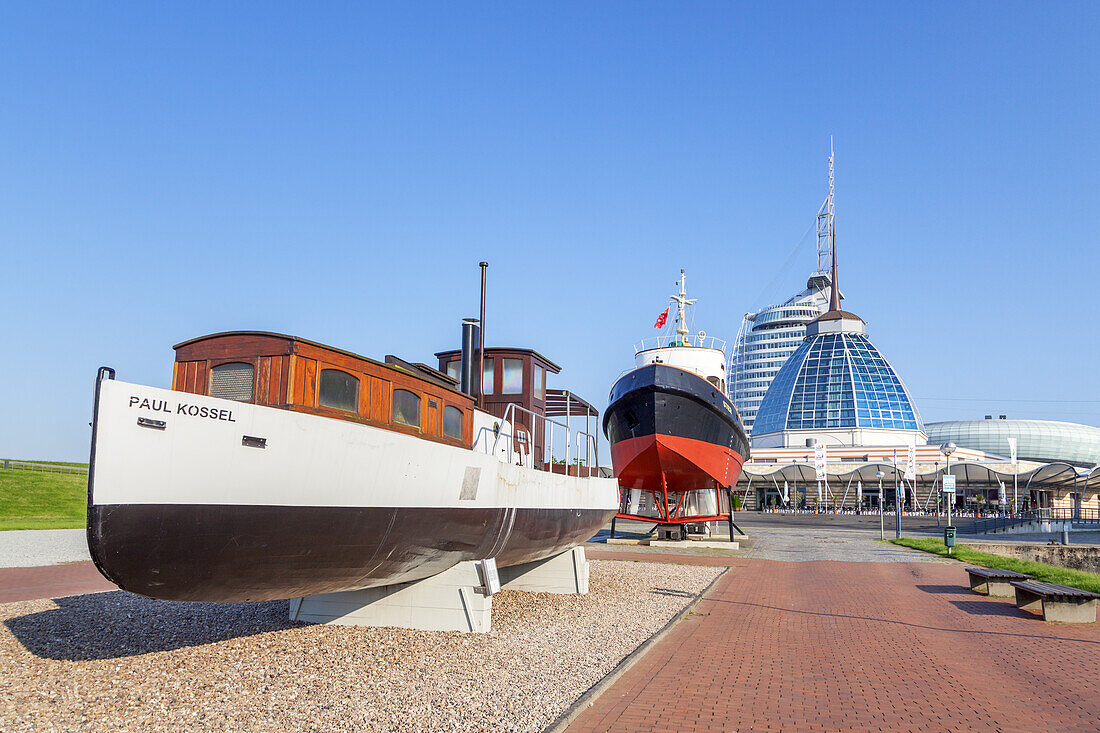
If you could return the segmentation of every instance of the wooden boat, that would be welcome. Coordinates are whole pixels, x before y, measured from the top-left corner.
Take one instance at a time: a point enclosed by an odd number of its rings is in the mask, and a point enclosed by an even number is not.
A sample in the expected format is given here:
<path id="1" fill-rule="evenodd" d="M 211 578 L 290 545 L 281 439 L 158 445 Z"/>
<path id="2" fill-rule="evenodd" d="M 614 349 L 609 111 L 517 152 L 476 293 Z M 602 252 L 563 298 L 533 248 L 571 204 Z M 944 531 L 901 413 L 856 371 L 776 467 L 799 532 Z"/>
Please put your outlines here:
<path id="1" fill-rule="evenodd" d="M 177 344 L 171 391 L 117 381 L 112 369 L 102 368 L 97 378 L 88 493 L 88 544 L 99 572 L 125 590 L 161 599 L 197 601 L 262 601 L 365 588 L 423 579 L 466 560 L 494 558 L 501 567 L 552 557 L 588 539 L 616 513 L 617 483 L 590 470 L 555 473 L 549 453 L 535 454 L 529 436 L 562 429 L 535 395 L 534 371 L 553 363 L 529 350 L 504 350 L 520 360 L 524 389 L 494 414 L 477 408 L 474 400 L 443 370 L 390 357 L 382 362 L 299 338 L 271 333 L 230 331 Z M 501 361 L 506 358 L 486 349 L 486 362 Z"/>

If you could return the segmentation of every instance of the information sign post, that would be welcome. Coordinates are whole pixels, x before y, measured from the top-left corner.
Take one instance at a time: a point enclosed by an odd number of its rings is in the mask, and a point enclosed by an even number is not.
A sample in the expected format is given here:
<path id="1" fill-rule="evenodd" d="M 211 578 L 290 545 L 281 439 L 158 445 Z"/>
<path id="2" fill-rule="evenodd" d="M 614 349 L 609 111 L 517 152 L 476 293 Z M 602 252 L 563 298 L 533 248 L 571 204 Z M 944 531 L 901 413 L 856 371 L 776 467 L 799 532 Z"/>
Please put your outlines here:
<path id="1" fill-rule="evenodd" d="M 817 498 L 819 511 L 822 500 L 822 482 L 824 482 L 826 493 L 828 492 L 827 473 L 826 474 L 827 454 L 825 444 L 818 443 L 814 445 L 814 452 L 815 472 L 817 483 Z"/>
<path id="2" fill-rule="evenodd" d="M 942 478 L 943 482 L 942 490 L 947 508 L 947 524 L 946 531 L 953 538 L 956 530 L 952 525 L 951 516 L 951 509 L 955 499 L 956 485 L 956 477 L 949 474 L 944 474 Z M 948 553 L 953 555 L 953 546 L 948 546 Z"/>

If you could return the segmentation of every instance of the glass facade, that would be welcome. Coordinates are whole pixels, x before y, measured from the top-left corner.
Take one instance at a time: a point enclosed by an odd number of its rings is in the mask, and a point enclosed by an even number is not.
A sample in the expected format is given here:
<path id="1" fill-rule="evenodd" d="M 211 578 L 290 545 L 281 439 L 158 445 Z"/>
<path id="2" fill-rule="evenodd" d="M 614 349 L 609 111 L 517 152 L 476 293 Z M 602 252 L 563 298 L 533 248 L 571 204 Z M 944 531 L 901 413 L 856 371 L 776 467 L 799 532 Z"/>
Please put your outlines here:
<path id="1" fill-rule="evenodd" d="M 938 444 L 953 442 L 958 446 L 1006 457 L 1010 456 L 1009 437 L 1017 437 L 1017 455 L 1020 460 L 1043 462 L 1059 461 L 1082 467 L 1100 466 L 1100 428 L 1081 424 L 1045 420 L 991 419 L 987 420 L 968 420 L 931 423 L 926 426 L 929 443 Z"/>
<path id="2" fill-rule="evenodd" d="M 915 430 L 923 429 L 919 415 L 904 385 L 888 362 L 863 334 L 855 333 L 819 334 L 804 342 L 787 361 L 776 376 L 759 407 L 752 433 L 758 435 L 785 430 L 864 428 Z"/>
<path id="3" fill-rule="evenodd" d="M 808 281 L 807 289 L 780 305 L 771 305 L 755 313 L 747 314 L 738 338 L 730 368 L 729 395 L 740 413 L 746 432 L 752 433 L 757 412 L 766 393 L 786 361 L 802 344 L 806 335 L 806 325 L 828 309 L 829 297 L 826 288 L 828 278 L 818 277 Z"/>

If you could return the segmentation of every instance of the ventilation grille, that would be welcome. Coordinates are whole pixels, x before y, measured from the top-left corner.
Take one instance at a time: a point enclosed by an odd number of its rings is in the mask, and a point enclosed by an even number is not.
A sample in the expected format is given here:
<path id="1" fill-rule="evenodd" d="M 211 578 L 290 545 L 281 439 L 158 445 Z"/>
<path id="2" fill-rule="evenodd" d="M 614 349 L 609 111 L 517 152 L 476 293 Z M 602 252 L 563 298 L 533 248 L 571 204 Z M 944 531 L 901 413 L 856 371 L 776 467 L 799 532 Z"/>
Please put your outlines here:
<path id="1" fill-rule="evenodd" d="M 253 395 L 254 367 L 250 364 L 242 363 L 230 363 L 215 367 L 212 371 L 210 396 L 218 398 L 235 400 L 245 402 L 251 402 Z"/>

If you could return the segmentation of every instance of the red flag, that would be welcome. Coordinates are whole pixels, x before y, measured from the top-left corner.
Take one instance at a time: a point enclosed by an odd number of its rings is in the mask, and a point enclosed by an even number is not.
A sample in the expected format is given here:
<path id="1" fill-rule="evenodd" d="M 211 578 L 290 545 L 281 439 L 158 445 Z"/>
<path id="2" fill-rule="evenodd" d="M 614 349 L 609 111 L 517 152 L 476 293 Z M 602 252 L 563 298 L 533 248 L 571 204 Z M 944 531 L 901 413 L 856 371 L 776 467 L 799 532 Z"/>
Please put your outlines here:
<path id="1" fill-rule="evenodd" d="M 660 328 L 664 326 L 667 321 L 669 310 L 668 306 L 664 311 L 658 318 L 655 324 L 654 328 Z"/>

